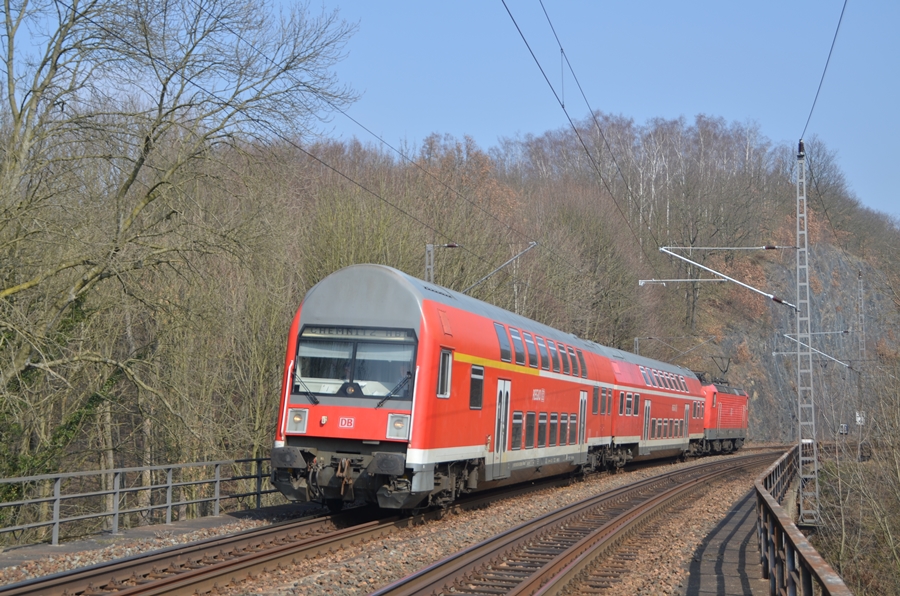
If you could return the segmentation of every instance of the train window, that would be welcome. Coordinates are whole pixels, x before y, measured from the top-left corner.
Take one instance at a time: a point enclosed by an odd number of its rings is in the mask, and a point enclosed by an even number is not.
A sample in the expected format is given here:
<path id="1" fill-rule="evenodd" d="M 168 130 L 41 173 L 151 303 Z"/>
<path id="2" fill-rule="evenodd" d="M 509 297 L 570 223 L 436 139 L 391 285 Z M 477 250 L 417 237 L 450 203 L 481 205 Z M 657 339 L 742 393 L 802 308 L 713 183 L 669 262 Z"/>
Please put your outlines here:
<path id="1" fill-rule="evenodd" d="M 473 365 L 471 369 L 470 384 L 470 409 L 481 409 L 483 401 L 484 371 L 484 367 Z"/>
<path id="2" fill-rule="evenodd" d="M 587 371 L 586 362 L 583 354 L 581 350 L 576 350 L 577 356 L 581 366 L 581 378 L 587 378 Z"/>
<path id="3" fill-rule="evenodd" d="M 546 345 L 542 337 L 536 335 L 535 337 L 540 354 L 541 366 L 542 370 L 549 370 L 550 364 L 550 360 Z"/>
<path id="4" fill-rule="evenodd" d="M 656 419 L 656 437 L 658 438 L 662 438 L 662 419 Z"/>
<path id="5" fill-rule="evenodd" d="M 570 346 L 567 346 L 567 350 L 571 361 L 571 370 L 573 376 L 580 376 L 579 367 L 574 349 Z"/>
<path id="6" fill-rule="evenodd" d="M 511 443 L 511 449 L 516 450 L 521 449 L 522 443 L 522 437 L 523 415 L 522 411 L 513 412 L 512 422 Z"/>
<path id="7" fill-rule="evenodd" d="M 549 435 L 548 446 L 556 446 L 557 442 L 558 420 L 558 413 L 551 413 L 550 418 Z"/>
<path id="8" fill-rule="evenodd" d="M 437 396 L 440 398 L 449 398 L 450 394 L 452 365 L 452 351 L 448 349 L 442 349 L 440 355 L 437 390 Z"/>
<path id="9" fill-rule="evenodd" d="M 601 415 L 605 415 L 607 412 L 607 398 L 606 387 L 601 388 L 601 396 L 600 411 Z"/>
<path id="10" fill-rule="evenodd" d="M 538 426 L 537 447 L 544 447 L 546 444 L 547 415 L 548 413 L 539 413 L 538 418 Z"/>
<path id="11" fill-rule="evenodd" d="M 599 401 L 600 387 L 594 387 L 592 397 L 592 414 L 597 415 L 599 411 Z"/>
<path id="12" fill-rule="evenodd" d="M 563 413 L 560 414 L 559 431 L 559 446 L 565 446 L 567 439 L 568 418 L 568 414 Z"/>
<path id="13" fill-rule="evenodd" d="M 659 372 L 654 369 L 649 370 L 651 374 L 651 378 L 653 381 L 653 386 L 659 388 L 663 387 L 658 374 L 658 373 Z"/>
<path id="14" fill-rule="evenodd" d="M 647 370 L 643 366 L 639 366 L 639 369 L 644 380 L 646 385 L 651 386 L 652 386 L 652 383 L 650 379 L 650 376 Z"/>
<path id="15" fill-rule="evenodd" d="M 671 382 L 671 380 L 670 373 L 664 372 L 663 373 L 663 378 L 665 385 L 668 389 L 673 390 L 674 388 Z"/>
<path id="16" fill-rule="evenodd" d="M 619 395 L 620 398 L 619 403 L 619 414 L 620 416 L 624 415 L 625 409 L 625 392 L 620 392 Z"/>
<path id="17" fill-rule="evenodd" d="M 713 392 L 712 407 L 715 408 L 716 406 L 717 393 L 715 392 Z"/>
<path id="18" fill-rule="evenodd" d="M 571 446 L 577 443 L 577 414 L 571 413 L 569 416 L 569 431 L 568 442 Z"/>
<path id="19" fill-rule="evenodd" d="M 650 439 L 655 439 L 656 437 L 656 419 L 651 419 L 650 422 Z"/>
<path id="20" fill-rule="evenodd" d="M 556 347 L 555 342 L 548 339 L 547 344 L 550 351 L 553 367 L 553 372 L 557 373 L 560 372 L 560 367 L 559 358 Z"/>
<path id="21" fill-rule="evenodd" d="M 536 416 L 535 412 L 527 412 L 525 420 L 525 448 L 533 448 L 535 444 L 535 424 Z"/>
<path id="22" fill-rule="evenodd" d="M 538 368 L 538 358 L 537 353 L 533 339 L 531 334 L 523 331 L 523 335 L 528 358 L 528 363 L 530 367 L 534 368 Z"/>
<path id="23" fill-rule="evenodd" d="M 687 386 L 686 381 L 684 376 L 680 376 L 679 378 L 682 389 L 685 393 L 689 391 Z"/>
<path id="24" fill-rule="evenodd" d="M 566 351 L 566 346 L 561 343 L 557 343 L 558 348 L 562 365 L 562 370 L 564 374 L 569 375 L 570 373 L 569 360 Z"/>
<path id="25" fill-rule="evenodd" d="M 509 330 L 513 343 L 513 347 L 515 358 L 515 364 L 525 365 L 525 356 L 524 345 L 520 335 L 518 329 L 510 327 Z"/>
<path id="26" fill-rule="evenodd" d="M 495 322 L 494 325 L 500 347 L 500 355 L 501 361 L 507 362 L 511 362 L 511 348 L 509 338 L 505 326 L 500 323 Z"/>
<path id="27" fill-rule="evenodd" d="M 640 407 L 640 395 L 636 393 L 634 396 L 633 414 L 634 416 L 638 416 L 639 415 Z"/>
<path id="28" fill-rule="evenodd" d="M 627 393 L 625 405 L 625 413 L 624 411 L 625 416 L 632 416 L 632 408 L 633 396 L 631 393 Z"/>

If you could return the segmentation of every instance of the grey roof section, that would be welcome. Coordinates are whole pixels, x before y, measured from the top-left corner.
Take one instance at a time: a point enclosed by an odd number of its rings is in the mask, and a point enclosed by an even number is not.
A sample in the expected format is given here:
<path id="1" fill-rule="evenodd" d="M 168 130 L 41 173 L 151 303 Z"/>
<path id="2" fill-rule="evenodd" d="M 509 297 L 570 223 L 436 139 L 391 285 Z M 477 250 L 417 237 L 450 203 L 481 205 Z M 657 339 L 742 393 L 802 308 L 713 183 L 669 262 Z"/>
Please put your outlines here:
<path id="1" fill-rule="evenodd" d="M 418 336 L 423 299 L 468 311 L 492 320 L 599 354 L 613 360 L 655 368 L 696 379 L 696 375 L 686 368 L 654 360 L 585 340 L 458 292 L 419 279 L 388 266 L 371 264 L 361 264 L 347 267 L 327 276 L 307 292 L 301 317 L 301 325 L 316 324 L 326 325 L 371 326 L 377 316 L 379 327 L 413 328 Z"/>

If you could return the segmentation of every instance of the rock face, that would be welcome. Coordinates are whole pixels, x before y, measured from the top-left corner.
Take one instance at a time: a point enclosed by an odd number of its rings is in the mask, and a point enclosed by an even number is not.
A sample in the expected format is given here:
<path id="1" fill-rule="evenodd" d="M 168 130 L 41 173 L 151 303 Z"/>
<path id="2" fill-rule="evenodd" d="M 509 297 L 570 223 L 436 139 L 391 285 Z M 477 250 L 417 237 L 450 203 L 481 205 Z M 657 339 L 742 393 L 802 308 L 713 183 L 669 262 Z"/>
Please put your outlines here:
<path id="1" fill-rule="evenodd" d="M 817 430 L 824 441 L 838 438 L 842 423 L 851 435 L 857 432 L 856 413 L 874 410 L 858 373 L 876 357 L 876 348 L 895 343 L 890 331 L 898 325 L 897 312 L 888 292 L 882 285 L 883 276 L 864 262 L 830 245 L 818 244 L 811 247 L 809 252 L 812 348 L 823 354 L 813 353 Z M 796 358 L 790 354 L 796 349 L 796 342 L 786 336 L 796 333 L 796 318 L 793 309 L 771 302 L 763 308 L 751 301 L 769 302 L 762 297 L 736 287 L 727 293 L 735 311 L 743 311 L 722 329 L 719 344 L 729 363 L 727 372 L 713 370 L 750 394 L 750 435 L 756 441 L 791 441 L 796 439 Z M 796 303 L 794 253 L 787 253 L 778 260 L 768 260 L 758 264 L 765 273 L 759 287 L 791 303 Z M 861 360 L 860 297 L 860 277 L 862 284 L 866 362 Z"/>

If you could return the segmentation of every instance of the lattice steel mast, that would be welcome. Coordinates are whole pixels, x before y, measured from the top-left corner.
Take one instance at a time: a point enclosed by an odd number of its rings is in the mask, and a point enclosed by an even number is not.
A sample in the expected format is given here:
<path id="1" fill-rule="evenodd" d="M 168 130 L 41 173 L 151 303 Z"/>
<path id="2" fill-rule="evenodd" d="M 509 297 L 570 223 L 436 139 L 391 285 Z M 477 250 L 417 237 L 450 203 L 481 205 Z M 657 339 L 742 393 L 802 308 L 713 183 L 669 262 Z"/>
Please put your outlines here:
<path id="1" fill-rule="evenodd" d="M 800 461 L 799 523 L 815 525 L 819 523 L 819 497 L 815 409 L 814 402 L 811 331 L 808 248 L 808 208 L 806 190 L 806 169 L 804 145 L 801 138 L 798 145 L 797 204 L 796 220 L 797 224 L 796 278 L 797 298 L 796 310 L 797 342 L 798 437 Z"/>

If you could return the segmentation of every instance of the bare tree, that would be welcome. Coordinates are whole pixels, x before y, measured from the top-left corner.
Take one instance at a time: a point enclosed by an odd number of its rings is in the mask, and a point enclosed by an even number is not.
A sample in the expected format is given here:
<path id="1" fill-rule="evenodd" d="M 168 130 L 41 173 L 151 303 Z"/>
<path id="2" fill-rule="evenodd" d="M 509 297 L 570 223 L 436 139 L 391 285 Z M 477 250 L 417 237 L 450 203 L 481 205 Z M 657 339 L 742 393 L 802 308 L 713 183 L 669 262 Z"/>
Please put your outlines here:
<path id="1" fill-rule="evenodd" d="M 206 164 L 255 141 L 300 137 L 314 130 L 328 109 L 353 100 L 352 92 L 338 84 L 331 72 L 352 29 L 334 13 L 309 14 L 305 5 L 275 18 L 270 8 L 248 0 L 178 0 L 166 3 L 114 0 L 11 2 L 4 2 L 2 58 L 6 93 L 0 120 L 0 302 L 0 423 L 19 436 L 17 458 L 2 465 L 25 470 L 56 456 L 71 437 L 66 425 L 96 415 L 103 401 L 116 383 L 126 381 L 148 394 L 157 393 L 145 366 L 152 352 L 152 342 L 123 350 L 121 330 L 93 322 L 125 300 L 151 310 L 177 302 L 151 284 L 167 275 L 192 276 L 192 260 L 204 254 L 241 251 L 240 221 L 227 212 L 212 212 L 202 203 L 200 189 L 217 187 L 220 192 L 240 195 L 208 175 Z"/>

